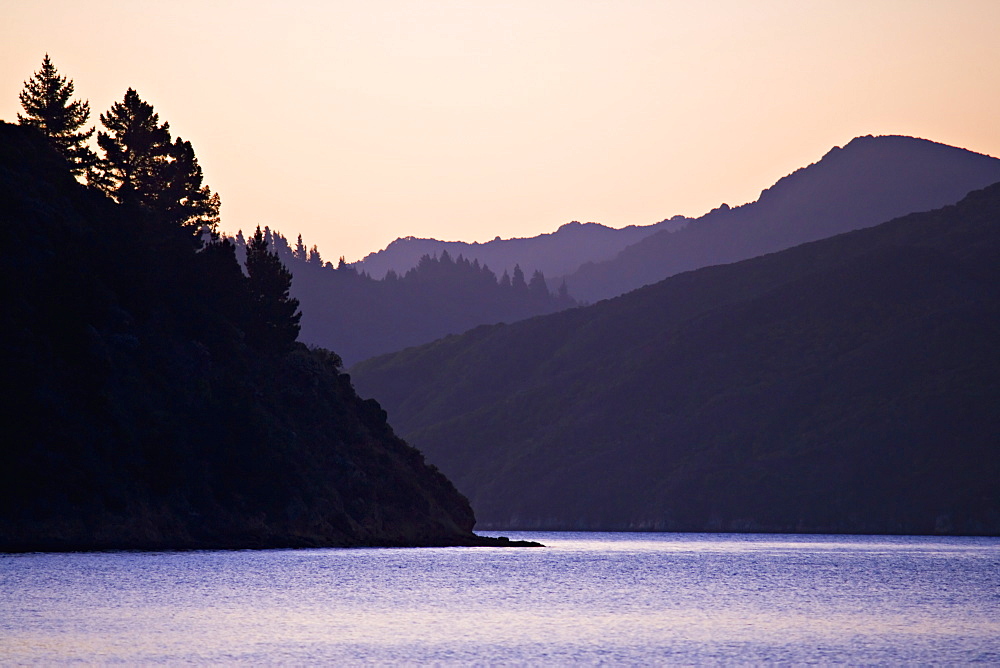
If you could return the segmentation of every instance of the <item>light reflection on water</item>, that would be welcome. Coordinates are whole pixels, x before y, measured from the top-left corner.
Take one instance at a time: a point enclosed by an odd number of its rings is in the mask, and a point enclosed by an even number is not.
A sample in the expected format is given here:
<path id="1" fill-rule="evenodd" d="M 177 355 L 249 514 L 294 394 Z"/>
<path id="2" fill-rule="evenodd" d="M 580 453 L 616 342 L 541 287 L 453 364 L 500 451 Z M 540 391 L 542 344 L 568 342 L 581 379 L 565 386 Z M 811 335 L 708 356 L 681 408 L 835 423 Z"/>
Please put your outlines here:
<path id="1" fill-rule="evenodd" d="M 1000 661 L 1000 539 L 960 538 L 654 534 L 521 533 L 508 536 L 541 540 L 545 549 L 483 548 L 0 555 L 0 659 L 4 662 L 187 662 L 566 663 L 840 662 L 867 663 Z"/>

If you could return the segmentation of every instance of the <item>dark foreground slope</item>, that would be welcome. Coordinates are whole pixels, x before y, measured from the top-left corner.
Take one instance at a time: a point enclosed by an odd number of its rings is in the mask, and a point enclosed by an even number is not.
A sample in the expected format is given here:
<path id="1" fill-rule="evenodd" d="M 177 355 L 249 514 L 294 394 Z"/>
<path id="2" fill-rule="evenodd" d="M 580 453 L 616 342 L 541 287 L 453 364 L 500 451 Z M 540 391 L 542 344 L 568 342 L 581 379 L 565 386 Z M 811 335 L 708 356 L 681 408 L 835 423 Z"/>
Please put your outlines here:
<path id="1" fill-rule="evenodd" d="M 758 201 L 734 208 L 724 205 L 674 232 L 661 230 L 622 250 L 614 259 L 588 264 L 565 278 L 571 295 L 585 303 L 619 295 L 684 271 L 746 259 L 880 223 L 913 212 L 927 211 L 958 202 L 966 193 L 1000 181 L 1000 159 L 917 138 L 894 136 L 856 138 L 842 148 L 836 147 L 816 163 L 792 173 L 762 192 Z"/>
<path id="2" fill-rule="evenodd" d="M 3 374 L 3 432 L 0 450 L 0 550 L 156 549 L 358 545 L 441 545 L 486 543 L 471 533 L 474 517 L 466 499 L 415 450 L 393 435 L 377 402 L 359 400 L 333 354 L 299 346 L 280 354 L 247 346 L 241 324 L 246 315 L 241 273 L 229 246 L 195 254 L 190 240 L 77 184 L 40 136 L 20 127 L 0 124 L 0 223 L 4 233 L 3 298 L 0 351 Z"/>
<path id="3" fill-rule="evenodd" d="M 365 363 L 352 370 L 359 390 L 382 401 L 399 429 L 468 495 L 482 524 L 489 527 L 547 528 L 1000 534 L 1000 184 L 968 195 L 961 203 L 743 262 L 693 271 L 596 305 L 505 326 L 488 327 Z"/>

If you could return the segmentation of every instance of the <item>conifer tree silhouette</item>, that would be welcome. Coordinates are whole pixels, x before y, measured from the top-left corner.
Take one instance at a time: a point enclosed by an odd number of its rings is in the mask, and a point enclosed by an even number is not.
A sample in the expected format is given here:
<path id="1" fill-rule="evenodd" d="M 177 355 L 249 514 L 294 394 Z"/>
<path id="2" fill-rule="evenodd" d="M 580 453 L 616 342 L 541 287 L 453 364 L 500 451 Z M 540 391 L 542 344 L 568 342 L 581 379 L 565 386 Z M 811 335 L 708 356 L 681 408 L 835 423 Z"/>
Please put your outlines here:
<path id="1" fill-rule="evenodd" d="M 536 298 L 543 299 L 548 297 L 549 293 L 546 281 L 543 273 L 539 270 L 535 270 L 529 283 L 528 284 L 528 289 Z"/>
<path id="2" fill-rule="evenodd" d="M 142 100 L 134 89 L 129 87 L 122 102 L 115 103 L 107 113 L 99 117 L 108 132 L 98 132 L 98 143 L 105 155 L 97 164 L 92 182 L 122 204 L 139 205 L 149 208 L 170 222 L 189 229 L 198 237 L 206 228 L 214 232 L 219 220 L 220 199 L 203 182 L 203 173 L 190 143 L 180 138 L 172 141 L 168 123 L 160 124 L 158 115 L 150 104 Z"/>
<path id="3" fill-rule="evenodd" d="M 288 350 L 299 336 L 301 312 L 298 312 L 299 301 L 289 296 L 292 274 L 283 264 L 276 254 L 269 250 L 264 234 L 258 226 L 254 234 L 246 244 L 246 265 L 250 294 L 255 310 L 250 329 L 247 333 L 253 345 L 263 350 L 279 353 Z"/>
<path id="4" fill-rule="evenodd" d="M 516 290 L 527 290 L 527 285 L 523 272 L 518 264 L 515 264 L 511 281 L 512 287 Z"/>
<path id="5" fill-rule="evenodd" d="M 88 130 L 80 130 L 88 122 L 90 115 L 89 101 L 71 100 L 74 92 L 74 82 L 59 75 L 48 54 L 43 59 L 42 68 L 29 80 L 24 82 L 24 88 L 18 97 L 26 115 L 17 114 L 19 124 L 36 128 L 46 135 L 57 151 L 65 157 L 74 176 L 83 176 L 94 163 L 97 157 L 87 144 L 94 132 L 93 126 Z"/>
<path id="6" fill-rule="evenodd" d="M 109 133 L 98 132 L 98 144 L 105 154 L 97 166 L 95 182 L 98 187 L 122 204 L 138 204 L 151 207 L 162 184 L 161 173 L 171 151 L 171 139 L 168 123 L 160 124 L 158 116 L 151 105 L 143 101 L 134 89 L 129 87 L 122 102 L 116 102 L 108 112 L 100 116 L 101 122 Z"/>
<path id="7" fill-rule="evenodd" d="M 178 137 L 171 146 L 167 159 L 160 173 L 161 184 L 153 203 L 153 208 L 166 216 L 169 221 L 182 226 L 191 228 L 195 232 L 206 230 L 216 231 L 219 221 L 220 197 L 203 184 L 203 173 L 192 148 L 191 143 Z"/>

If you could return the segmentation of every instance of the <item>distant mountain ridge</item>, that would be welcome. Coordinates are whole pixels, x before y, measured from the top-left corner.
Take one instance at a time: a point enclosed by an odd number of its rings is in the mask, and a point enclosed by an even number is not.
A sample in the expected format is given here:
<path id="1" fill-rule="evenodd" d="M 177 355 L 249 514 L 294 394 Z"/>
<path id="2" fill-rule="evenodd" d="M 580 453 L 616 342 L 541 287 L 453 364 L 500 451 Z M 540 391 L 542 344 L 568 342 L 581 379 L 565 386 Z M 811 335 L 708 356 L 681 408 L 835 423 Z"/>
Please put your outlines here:
<path id="1" fill-rule="evenodd" d="M 746 259 L 852 230 L 872 226 L 909 213 L 935 209 L 956 202 L 967 193 L 1000 180 L 1000 159 L 918 138 L 898 136 L 867 136 L 855 138 L 842 148 L 835 147 L 815 163 L 791 173 L 763 191 L 757 201 L 733 208 L 725 204 L 675 231 L 659 231 L 627 247 L 611 260 L 586 264 L 564 278 L 571 294 L 585 303 L 616 296 L 683 271 Z M 549 273 L 550 280 L 558 284 L 562 279 Z"/>
<path id="2" fill-rule="evenodd" d="M 453 258 L 461 255 L 471 261 L 475 260 L 490 267 L 498 276 L 505 272 L 512 272 L 516 264 L 529 274 L 537 270 L 549 276 L 569 274 L 586 262 L 610 259 L 622 249 L 658 231 L 679 229 L 689 221 L 682 216 L 675 217 L 647 226 L 630 226 L 618 229 L 592 222 L 582 223 L 575 221 L 562 225 L 554 232 L 526 238 L 495 239 L 486 243 L 441 240 L 410 237 L 396 239 L 384 249 L 370 254 L 352 265 L 360 272 L 365 272 L 375 278 L 383 278 L 390 269 L 401 275 L 416 265 L 424 255 L 437 256 L 446 250 Z"/>
<path id="3" fill-rule="evenodd" d="M 550 291 L 543 274 L 537 271 L 527 276 L 516 266 L 512 276 L 497 277 L 488 267 L 460 256 L 454 258 L 445 249 L 439 257 L 423 256 L 415 267 L 401 275 L 391 271 L 379 281 L 342 262 L 338 267 L 322 262 L 317 249 L 308 254 L 300 243 L 294 249 L 279 232 L 266 229 L 263 237 L 294 276 L 290 294 L 301 301 L 302 313 L 300 340 L 305 343 L 336 350 L 347 365 L 381 354 L 428 342 L 446 335 L 461 333 L 479 325 L 514 321 L 575 306 L 576 302 L 560 290 Z M 239 235 L 235 240 L 237 258 L 245 258 L 245 240 Z"/>
<path id="4" fill-rule="evenodd" d="M 1000 182 L 949 206 L 732 264 L 701 268 L 597 304 L 503 326 L 487 326 L 355 366 L 350 372 L 361 394 L 379 399 L 398 429 L 470 498 L 482 527 L 536 529 L 1000 534 L 1000 354 Z"/>

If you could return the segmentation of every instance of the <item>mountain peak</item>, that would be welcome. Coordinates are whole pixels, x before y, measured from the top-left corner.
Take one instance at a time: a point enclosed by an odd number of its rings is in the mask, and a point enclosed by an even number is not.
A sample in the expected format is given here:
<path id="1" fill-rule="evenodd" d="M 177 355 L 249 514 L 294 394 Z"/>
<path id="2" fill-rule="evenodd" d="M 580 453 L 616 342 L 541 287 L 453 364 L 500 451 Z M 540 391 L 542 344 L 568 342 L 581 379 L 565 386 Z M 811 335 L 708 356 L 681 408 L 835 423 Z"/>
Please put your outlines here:
<path id="1" fill-rule="evenodd" d="M 794 171 L 762 191 L 758 200 L 736 207 L 720 206 L 672 234 L 657 232 L 622 250 L 614 259 L 582 267 L 566 279 L 569 290 L 578 300 L 595 301 L 620 294 L 672 275 L 700 267 L 737 261 L 856 229 L 872 226 L 899 216 L 953 204 L 969 192 L 1000 181 L 1000 159 L 924 139 L 897 135 L 869 136 L 856 137 L 842 147 L 834 147 L 818 161 Z"/>

